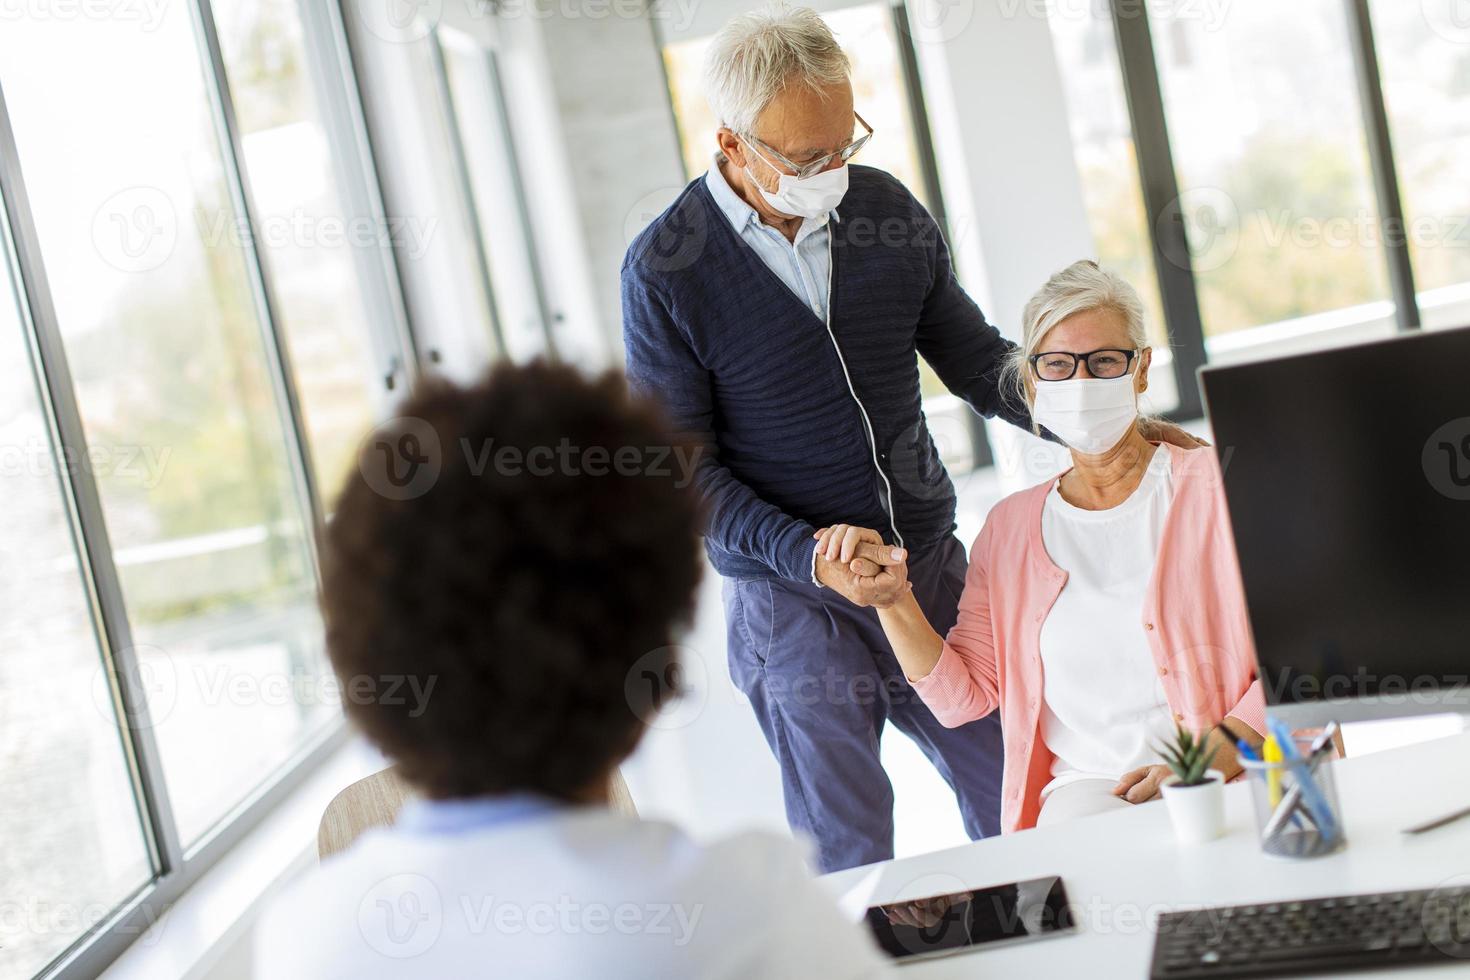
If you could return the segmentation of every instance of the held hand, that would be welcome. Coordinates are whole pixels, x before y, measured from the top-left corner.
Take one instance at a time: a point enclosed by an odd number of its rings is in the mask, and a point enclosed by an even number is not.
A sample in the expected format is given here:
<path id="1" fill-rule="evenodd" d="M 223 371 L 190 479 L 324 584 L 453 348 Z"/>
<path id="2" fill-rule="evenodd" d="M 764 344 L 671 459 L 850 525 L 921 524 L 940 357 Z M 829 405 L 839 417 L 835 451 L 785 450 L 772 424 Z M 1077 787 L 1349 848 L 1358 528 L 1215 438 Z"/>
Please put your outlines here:
<path id="1" fill-rule="evenodd" d="M 855 604 L 862 607 L 886 608 L 901 599 L 911 588 L 907 578 L 906 550 L 883 545 L 881 536 L 874 530 L 846 525 L 836 525 L 817 532 L 816 576 L 819 582 L 839 592 Z"/>
<path id="2" fill-rule="evenodd" d="M 1161 794 L 1161 786 L 1171 773 L 1168 767 L 1163 765 L 1153 765 L 1138 768 L 1125 774 L 1115 786 L 1112 792 L 1135 804 L 1143 803 L 1158 798 Z"/>

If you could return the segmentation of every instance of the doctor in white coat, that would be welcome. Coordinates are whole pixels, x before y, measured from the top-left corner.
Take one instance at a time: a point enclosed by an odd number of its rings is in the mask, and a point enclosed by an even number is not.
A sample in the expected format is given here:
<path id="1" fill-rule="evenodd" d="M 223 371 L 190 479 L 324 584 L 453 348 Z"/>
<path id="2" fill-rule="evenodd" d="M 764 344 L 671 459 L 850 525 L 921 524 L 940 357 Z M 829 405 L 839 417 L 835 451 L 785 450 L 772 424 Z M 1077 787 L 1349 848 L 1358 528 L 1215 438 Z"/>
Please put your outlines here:
<path id="1" fill-rule="evenodd" d="M 855 978 L 887 975 L 888 961 L 810 876 L 793 841 L 754 833 L 704 846 L 671 825 L 616 813 L 608 805 L 609 778 L 638 743 L 646 722 L 676 687 L 674 632 L 692 613 L 699 575 L 699 502 L 665 459 L 680 445 L 653 407 L 629 397 L 616 376 L 589 381 L 565 367 L 501 367 L 473 389 L 433 383 L 410 399 L 391 428 L 374 433 L 340 498 L 322 550 L 328 649 L 350 720 L 389 757 L 418 795 L 392 828 L 372 831 L 288 890 L 263 917 L 255 942 L 258 975 L 266 980 L 349 978 Z"/>

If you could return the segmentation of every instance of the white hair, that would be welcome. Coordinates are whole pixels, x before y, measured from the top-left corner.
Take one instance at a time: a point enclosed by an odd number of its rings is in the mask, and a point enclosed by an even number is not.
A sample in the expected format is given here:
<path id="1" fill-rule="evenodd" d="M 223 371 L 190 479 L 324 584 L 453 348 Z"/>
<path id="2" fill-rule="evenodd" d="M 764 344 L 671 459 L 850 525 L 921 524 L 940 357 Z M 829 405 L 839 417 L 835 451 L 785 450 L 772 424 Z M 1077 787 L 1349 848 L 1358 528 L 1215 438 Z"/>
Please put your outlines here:
<path id="1" fill-rule="evenodd" d="M 709 50 L 705 67 L 706 97 L 720 125 L 740 134 L 751 135 L 758 117 L 783 89 L 790 85 L 805 85 L 817 91 L 849 79 L 850 62 L 824 21 L 810 8 L 774 4 L 733 18 L 716 35 Z"/>
<path id="2" fill-rule="evenodd" d="M 1149 346 L 1142 302 L 1137 292 L 1125 279 L 1090 260 L 1081 260 L 1054 274 L 1028 302 L 1022 314 L 1022 339 L 1019 347 L 1009 358 L 1005 370 L 1009 388 L 1019 398 L 1022 405 L 1030 403 L 1027 383 L 1029 358 L 1040 351 L 1040 345 L 1048 333 L 1061 322 L 1075 315 L 1096 310 L 1110 310 L 1123 317 L 1131 346 L 1141 350 Z"/>

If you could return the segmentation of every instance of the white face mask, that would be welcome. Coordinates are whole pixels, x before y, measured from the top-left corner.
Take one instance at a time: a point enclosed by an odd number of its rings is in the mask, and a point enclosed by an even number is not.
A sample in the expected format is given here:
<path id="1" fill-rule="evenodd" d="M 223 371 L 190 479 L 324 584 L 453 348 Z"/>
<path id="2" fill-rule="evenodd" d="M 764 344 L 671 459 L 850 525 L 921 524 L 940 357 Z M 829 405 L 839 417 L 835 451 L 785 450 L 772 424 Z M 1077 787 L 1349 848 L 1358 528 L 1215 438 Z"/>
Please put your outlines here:
<path id="1" fill-rule="evenodd" d="M 845 195 L 849 185 L 848 166 L 844 164 L 833 169 L 824 171 L 803 179 L 787 174 L 779 174 L 777 191 L 769 192 L 756 180 L 747 165 L 746 173 L 768 204 L 774 209 L 784 214 L 807 219 L 814 219 L 825 215 L 837 207 Z"/>
<path id="2" fill-rule="evenodd" d="M 1053 382 L 1037 381 L 1032 413 L 1033 419 L 1078 452 L 1093 455 L 1108 451 L 1120 442 L 1138 417 L 1137 397 L 1134 388 L 1135 376 L 1130 374 L 1112 379 L 1087 378 Z"/>

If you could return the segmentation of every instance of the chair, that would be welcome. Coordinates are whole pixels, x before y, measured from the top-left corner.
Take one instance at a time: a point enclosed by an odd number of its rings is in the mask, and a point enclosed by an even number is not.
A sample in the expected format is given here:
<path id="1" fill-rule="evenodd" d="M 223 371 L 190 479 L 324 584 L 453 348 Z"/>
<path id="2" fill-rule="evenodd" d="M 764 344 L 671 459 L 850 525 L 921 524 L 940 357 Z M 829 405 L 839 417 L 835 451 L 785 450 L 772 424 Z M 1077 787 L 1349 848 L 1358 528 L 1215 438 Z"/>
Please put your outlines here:
<path id="1" fill-rule="evenodd" d="M 328 805 L 320 823 L 318 833 L 319 860 L 346 849 L 364 832 L 375 827 L 391 826 L 404 803 L 413 793 L 397 774 L 393 766 L 356 781 L 337 794 Z M 625 781 L 618 770 L 614 770 L 609 789 L 610 806 L 616 812 L 636 818 L 637 811 Z"/>

